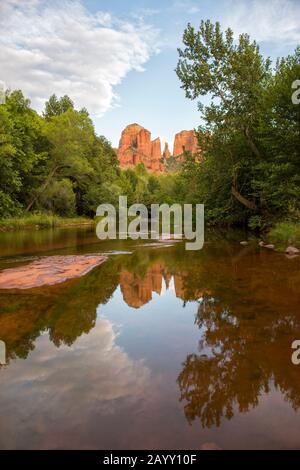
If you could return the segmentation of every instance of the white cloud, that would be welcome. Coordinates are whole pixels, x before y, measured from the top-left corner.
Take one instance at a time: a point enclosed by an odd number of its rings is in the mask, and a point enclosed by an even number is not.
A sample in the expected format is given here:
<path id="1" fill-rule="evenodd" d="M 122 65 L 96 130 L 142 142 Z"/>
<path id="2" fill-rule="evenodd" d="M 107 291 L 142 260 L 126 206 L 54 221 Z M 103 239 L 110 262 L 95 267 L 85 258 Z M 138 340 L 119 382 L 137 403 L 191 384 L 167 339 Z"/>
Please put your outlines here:
<path id="1" fill-rule="evenodd" d="M 259 0 L 243 1 L 232 0 L 227 7 L 227 12 L 222 20 L 222 27 L 231 27 L 236 35 L 247 32 L 254 39 L 260 42 L 281 43 L 287 45 L 292 45 L 300 42 L 300 4 L 299 0 L 267 0 L 263 1 Z"/>
<path id="2" fill-rule="evenodd" d="M 176 0 L 174 4 L 173 3 L 173 8 L 177 9 L 182 10 L 187 14 L 196 14 L 200 12 L 201 10 L 200 5 L 199 7 L 199 2 L 194 2 L 190 0 Z"/>
<path id="3" fill-rule="evenodd" d="M 20 88 L 31 98 L 34 106 L 41 109 L 45 100 L 53 93 L 59 95 L 68 94 L 75 102 L 78 107 L 85 107 L 94 114 L 101 115 L 118 101 L 114 89 L 131 70 L 142 71 L 144 65 L 157 50 L 156 42 L 157 34 L 155 29 L 141 21 L 131 22 L 120 21 L 109 14 L 101 11 L 93 15 L 86 10 L 79 0 L 73 1 L 19 0 L 5 0 L 0 6 L 0 76 L 11 89 Z"/>

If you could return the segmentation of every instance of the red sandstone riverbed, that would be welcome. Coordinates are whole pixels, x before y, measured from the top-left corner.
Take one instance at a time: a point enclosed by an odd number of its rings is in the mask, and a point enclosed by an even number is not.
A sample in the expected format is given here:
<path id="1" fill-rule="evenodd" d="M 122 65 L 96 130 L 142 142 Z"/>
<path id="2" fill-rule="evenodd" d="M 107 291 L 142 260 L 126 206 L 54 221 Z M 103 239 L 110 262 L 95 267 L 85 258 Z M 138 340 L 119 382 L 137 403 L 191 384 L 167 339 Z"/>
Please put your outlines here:
<path id="1" fill-rule="evenodd" d="M 48 285 L 53 285 L 64 282 L 71 279 L 83 276 L 97 266 L 107 260 L 107 257 L 99 255 L 81 255 L 79 256 L 57 256 L 45 257 L 23 266 L 3 270 L 0 274 L 0 289 L 28 289 Z"/>

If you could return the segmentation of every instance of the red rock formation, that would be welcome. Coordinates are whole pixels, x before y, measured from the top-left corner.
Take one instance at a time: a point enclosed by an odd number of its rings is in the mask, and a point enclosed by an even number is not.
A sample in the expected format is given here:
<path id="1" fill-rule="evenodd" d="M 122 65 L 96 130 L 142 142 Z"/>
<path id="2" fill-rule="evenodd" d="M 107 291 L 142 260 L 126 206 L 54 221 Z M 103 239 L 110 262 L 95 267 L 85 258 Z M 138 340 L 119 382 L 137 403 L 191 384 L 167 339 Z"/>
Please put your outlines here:
<path id="1" fill-rule="evenodd" d="M 160 160 L 162 156 L 161 153 L 161 144 L 159 138 L 151 142 L 151 134 L 148 130 L 137 124 L 131 124 L 123 130 L 117 152 L 121 167 L 122 166 L 134 166 L 141 162 L 143 162 L 148 170 L 156 172 L 162 171 Z"/>
<path id="2" fill-rule="evenodd" d="M 137 137 L 139 132 L 143 129 L 140 125 L 136 124 L 131 124 L 124 129 L 121 135 L 121 138 L 119 143 L 118 154 L 120 165 L 123 166 L 134 165 L 134 154 L 133 149 L 137 148 Z"/>
<path id="3" fill-rule="evenodd" d="M 157 138 L 151 142 L 151 159 L 154 160 L 160 159 L 162 155 L 161 152 L 161 145 L 160 138 Z"/>
<path id="4" fill-rule="evenodd" d="M 164 170 L 164 166 L 161 161 L 162 157 L 161 142 L 159 138 L 151 141 L 151 133 L 146 129 L 135 123 L 128 126 L 123 130 L 117 152 L 121 167 L 134 166 L 141 162 L 143 162 L 148 170 L 158 173 Z M 185 150 L 195 154 L 197 151 L 198 142 L 194 131 L 183 131 L 175 135 L 173 156 L 179 157 Z M 169 159 L 171 155 L 167 142 L 164 147 L 163 158 Z"/>
<path id="5" fill-rule="evenodd" d="M 183 154 L 184 151 L 188 151 L 192 153 L 193 154 L 197 153 L 198 141 L 195 133 L 192 129 L 191 131 L 182 131 L 176 134 L 175 136 L 173 154 L 175 157 Z"/>
<path id="6" fill-rule="evenodd" d="M 31 263 L 19 267 L 6 269 L 0 272 L 0 289 L 29 289 L 46 285 L 50 286 L 64 282 L 71 279 L 83 276 L 108 259 L 104 256 L 96 255 L 67 255 L 65 256 L 57 256 L 45 257 Z"/>
<path id="7" fill-rule="evenodd" d="M 163 153 L 163 157 L 167 159 L 171 157 L 171 154 L 169 148 L 168 143 L 165 143 L 164 151 Z"/>
<path id="8" fill-rule="evenodd" d="M 143 128 L 142 128 L 137 135 L 137 146 L 136 144 L 137 151 L 138 163 L 144 160 L 144 157 L 149 157 L 151 154 L 152 146 L 151 137 L 151 133 L 147 130 Z"/>
<path id="9" fill-rule="evenodd" d="M 157 138 L 151 142 L 151 170 L 155 172 L 159 172 L 162 171 L 162 167 L 161 160 L 162 156 L 161 149 L 161 145 L 160 138 Z"/>

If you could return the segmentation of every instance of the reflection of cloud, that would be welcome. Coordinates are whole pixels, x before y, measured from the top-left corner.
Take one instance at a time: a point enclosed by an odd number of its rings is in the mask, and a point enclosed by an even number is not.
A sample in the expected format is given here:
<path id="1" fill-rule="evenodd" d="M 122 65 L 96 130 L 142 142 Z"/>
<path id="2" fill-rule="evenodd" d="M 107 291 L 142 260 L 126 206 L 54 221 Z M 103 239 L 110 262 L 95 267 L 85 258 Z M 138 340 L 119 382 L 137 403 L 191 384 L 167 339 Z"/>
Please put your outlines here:
<path id="1" fill-rule="evenodd" d="M 116 335 L 109 320 L 99 318 L 95 327 L 88 335 L 84 335 L 70 348 L 63 346 L 58 349 L 51 344 L 46 336 L 42 336 L 38 341 L 34 352 L 26 362 L 18 360 L 10 365 L 0 376 L 1 382 L 0 397 L 2 412 L 0 424 L 0 447 L 17 447 L 15 436 L 18 429 L 23 445 L 27 438 L 30 444 L 36 441 L 39 447 L 42 439 L 47 440 L 47 447 L 52 438 L 57 444 L 57 437 L 52 425 L 59 428 L 60 433 L 68 432 L 77 426 L 90 426 L 91 417 L 100 412 L 102 417 L 108 416 L 118 408 L 120 401 L 130 406 L 142 398 L 150 379 L 150 371 L 141 360 L 131 360 L 123 349 L 115 344 Z M 2 443 L 5 424 L 5 444 Z"/>

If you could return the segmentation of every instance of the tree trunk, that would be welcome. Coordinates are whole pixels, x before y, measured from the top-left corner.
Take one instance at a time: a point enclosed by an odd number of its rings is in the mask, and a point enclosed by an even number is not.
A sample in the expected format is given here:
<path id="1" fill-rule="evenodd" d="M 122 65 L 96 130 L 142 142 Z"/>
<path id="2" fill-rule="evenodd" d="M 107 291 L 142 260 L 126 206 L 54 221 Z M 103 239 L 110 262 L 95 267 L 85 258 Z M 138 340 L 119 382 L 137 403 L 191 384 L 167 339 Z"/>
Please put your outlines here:
<path id="1" fill-rule="evenodd" d="M 249 209 L 255 211 L 257 211 L 257 208 L 256 204 L 252 201 L 250 201 L 240 194 L 234 186 L 231 187 L 231 192 L 234 197 L 242 204 Z"/>
<path id="2" fill-rule="evenodd" d="M 57 171 L 62 168 L 66 167 L 68 166 L 63 166 L 59 165 L 61 166 L 56 166 L 50 173 L 47 179 L 46 180 L 37 192 L 33 197 L 26 208 L 26 212 L 28 212 L 30 211 L 32 207 L 38 199 L 39 197 L 45 190 L 48 186 L 51 180 Z"/>
<path id="3" fill-rule="evenodd" d="M 254 141 L 252 139 L 251 135 L 250 135 L 248 127 L 247 126 L 244 130 L 244 133 L 246 137 L 247 141 L 248 144 L 250 148 L 255 155 L 256 157 L 260 158 L 261 156 L 259 150 L 256 145 Z"/>

